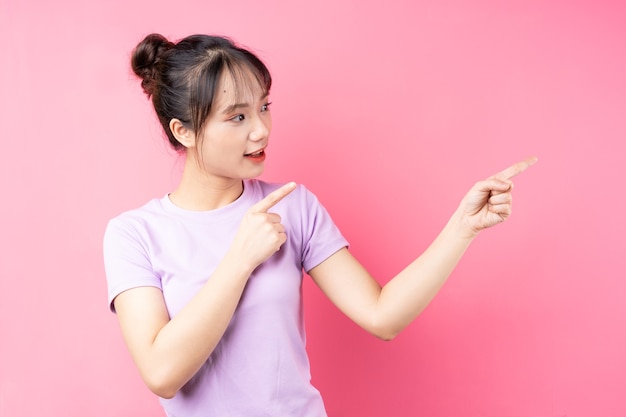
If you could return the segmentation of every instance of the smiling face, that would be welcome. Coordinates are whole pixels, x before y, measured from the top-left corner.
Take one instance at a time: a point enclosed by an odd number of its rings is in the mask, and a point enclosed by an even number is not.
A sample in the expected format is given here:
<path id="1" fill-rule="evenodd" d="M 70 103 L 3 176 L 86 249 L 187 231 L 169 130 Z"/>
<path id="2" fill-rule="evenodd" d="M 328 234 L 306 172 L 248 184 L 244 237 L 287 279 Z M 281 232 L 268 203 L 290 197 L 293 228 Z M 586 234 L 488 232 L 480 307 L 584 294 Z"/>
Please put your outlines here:
<path id="1" fill-rule="evenodd" d="M 187 149 L 187 163 L 196 163 L 201 169 L 203 175 L 217 179 L 229 179 L 240 180 L 259 176 L 264 171 L 265 152 L 268 142 L 272 124 L 269 110 L 268 93 L 259 83 L 254 75 L 249 73 L 237 78 L 246 81 L 237 83 L 231 72 L 225 70 L 222 74 L 212 107 L 199 138 L 194 141 L 194 145 Z"/>

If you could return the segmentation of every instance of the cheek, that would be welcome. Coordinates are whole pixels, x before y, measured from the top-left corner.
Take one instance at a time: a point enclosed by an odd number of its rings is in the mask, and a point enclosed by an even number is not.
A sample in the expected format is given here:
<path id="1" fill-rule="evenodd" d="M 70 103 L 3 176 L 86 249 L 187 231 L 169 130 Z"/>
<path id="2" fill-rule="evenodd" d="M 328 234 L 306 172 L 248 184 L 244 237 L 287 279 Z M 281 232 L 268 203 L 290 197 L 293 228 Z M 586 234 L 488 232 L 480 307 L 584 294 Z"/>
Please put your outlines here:
<path id="1" fill-rule="evenodd" d="M 243 156 L 244 148 L 242 147 L 242 143 L 246 143 L 231 137 L 223 137 L 216 140 L 214 140 L 202 147 L 202 152 L 206 162 L 215 166 L 220 165 L 227 164 L 240 157 Z"/>
<path id="2" fill-rule="evenodd" d="M 267 121 L 266 120 L 266 125 L 268 132 L 271 132 L 272 126 L 272 119 L 271 114 L 268 114 Z"/>

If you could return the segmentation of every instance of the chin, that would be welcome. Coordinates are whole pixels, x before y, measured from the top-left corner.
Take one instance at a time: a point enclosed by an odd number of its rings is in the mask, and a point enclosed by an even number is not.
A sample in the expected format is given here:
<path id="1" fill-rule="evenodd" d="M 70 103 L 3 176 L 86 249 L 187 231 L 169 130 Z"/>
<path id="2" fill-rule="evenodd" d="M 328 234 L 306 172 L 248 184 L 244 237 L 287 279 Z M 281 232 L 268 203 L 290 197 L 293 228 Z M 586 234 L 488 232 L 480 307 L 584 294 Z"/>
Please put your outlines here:
<path id="1" fill-rule="evenodd" d="M 243 180 L 246 180 L 258 178 L 261 174 L 261 173 L 254 175 L 250 175 L 242 177 Z"/>
<path id="2" fill-rule="evenodd" d="M 263 174 L 264 170 L 262 167 L 261 169 L 257 169 L 249 171 L 246 175 L 243 176 L 243 179 L 251 179 L 256 178 Z"/>

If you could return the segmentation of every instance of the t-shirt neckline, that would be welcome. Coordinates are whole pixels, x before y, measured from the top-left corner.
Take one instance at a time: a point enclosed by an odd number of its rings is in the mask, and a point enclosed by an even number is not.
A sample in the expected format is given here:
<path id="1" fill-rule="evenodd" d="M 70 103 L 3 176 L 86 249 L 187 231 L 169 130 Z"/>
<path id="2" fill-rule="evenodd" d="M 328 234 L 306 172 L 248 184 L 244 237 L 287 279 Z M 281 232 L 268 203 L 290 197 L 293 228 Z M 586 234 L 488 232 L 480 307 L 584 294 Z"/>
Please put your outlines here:
<path id="1" fill-rule="evenodd" d="M 243 180 L 243 192 L 236 200 L 222 207 L 216 209 L 200 211 L 190 210 L 179 207 L 172 202 L 168 193 L 160 200 L 161 204 L 165 211 L 188 219 L 205 221 L 210 220 L 221 220 L 234 214 L 247 210 L 250 206 L 254 198 L 254 193 L 252 180 Z"/>

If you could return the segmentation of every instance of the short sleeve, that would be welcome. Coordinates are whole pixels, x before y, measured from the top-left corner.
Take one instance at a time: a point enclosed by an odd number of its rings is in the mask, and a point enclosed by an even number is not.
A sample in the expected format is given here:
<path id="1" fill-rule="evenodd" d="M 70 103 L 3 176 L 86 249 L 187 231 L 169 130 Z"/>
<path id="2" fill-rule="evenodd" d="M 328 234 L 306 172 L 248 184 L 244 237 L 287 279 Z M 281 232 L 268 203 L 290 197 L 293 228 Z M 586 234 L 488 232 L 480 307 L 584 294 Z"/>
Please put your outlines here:
<path id="1" fill-rule="evenodd" d="M 160 278 L 154 273 L 150 259 L 146 240 L 142 238 L 137 226 L 132 220 L 119 217 L 109 221 L 104 236 L 103 246 L 104 264 L 107 282 L 109 307 L 115 312 L 113 302 L 116 296 L 129 289 L 139 287 L 150 286 L 162 289 Z"/>
<path id="2" fill-rule="evenodd" d="M 302 234 L 303 238 L 302 255 L 302 264 L 304 269 L 307 273 L 325 260 L 339 250 L 349 245 L 325 208 L 313 193 L 300 184 L 303 190 L 303 213 Z"/>

